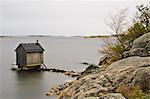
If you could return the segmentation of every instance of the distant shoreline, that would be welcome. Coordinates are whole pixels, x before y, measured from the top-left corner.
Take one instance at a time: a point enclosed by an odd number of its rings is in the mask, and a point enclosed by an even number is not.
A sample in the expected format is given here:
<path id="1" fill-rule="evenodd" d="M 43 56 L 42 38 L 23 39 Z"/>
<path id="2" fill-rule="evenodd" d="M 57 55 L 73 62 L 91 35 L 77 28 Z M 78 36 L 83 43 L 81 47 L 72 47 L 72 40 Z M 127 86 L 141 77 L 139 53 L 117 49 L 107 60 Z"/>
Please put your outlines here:
<path id="1" fill-rule="evenodd" d="M 13 35 L 10 35 L 6 36 L 0 36 L 0 38 L 5 38 L 18 37 L 67 37 L 65 38 L 72 37 L 76 37 L 89 38 L 105 38 L 114 37 L 116 35 L 107 35 L 101 36 L 103 35 L 90 36 L 58 36 L 44 35 L 19 35 L 11 36 Z"/>
<path id="2" fill-rule="evenodd" d="M 104 36 L 99 35 L 95 36 L 82 36 L 85 38 L 105 38 L 114 37 L 116 35 L 108 35 Z"/>

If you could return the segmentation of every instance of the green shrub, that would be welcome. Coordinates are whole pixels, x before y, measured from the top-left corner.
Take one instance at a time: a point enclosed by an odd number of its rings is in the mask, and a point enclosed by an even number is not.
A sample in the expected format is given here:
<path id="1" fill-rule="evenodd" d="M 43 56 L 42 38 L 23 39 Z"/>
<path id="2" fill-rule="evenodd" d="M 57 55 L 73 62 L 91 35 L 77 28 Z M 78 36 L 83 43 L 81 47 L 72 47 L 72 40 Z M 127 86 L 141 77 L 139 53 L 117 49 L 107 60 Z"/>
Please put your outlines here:
<path id="1" fill-rule="evenodd" d="M 123 47 L 121 45 L 117 44 L 113 46 L 110 46 L 109 49 L 110 53 L 111 51 L 110 57 L 111 57 L 109 61 L 109 65 L 110 64 L 120 59 L 122 59 L 123 55 L 122 57 L 124 51 L 125 51 Z"/>
<path id="2" fill-rule="evenodd" d="M 134 23 L 133 26 L 130 27 L 125 34 L 126 35 L 121 36 L 121 40 L 124 42 L 131 42 L 142 35 L 148 32 L 148 31 L 145 26 L 144 27 L 141 23 L 137 22 L 138 23 Z"/>

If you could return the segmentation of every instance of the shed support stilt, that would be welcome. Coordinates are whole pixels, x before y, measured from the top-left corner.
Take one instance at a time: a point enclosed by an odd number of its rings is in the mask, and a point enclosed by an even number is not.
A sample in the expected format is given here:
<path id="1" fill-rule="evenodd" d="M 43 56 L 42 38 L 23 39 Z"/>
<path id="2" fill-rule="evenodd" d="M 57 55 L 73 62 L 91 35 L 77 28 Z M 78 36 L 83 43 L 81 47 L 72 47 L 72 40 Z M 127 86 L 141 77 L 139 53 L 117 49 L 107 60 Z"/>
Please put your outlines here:
<path id="1" fill-rule="evenodd" d="M 47 68 L 45 64 L 44 63 L 43 66 L 46 70 Z"/>

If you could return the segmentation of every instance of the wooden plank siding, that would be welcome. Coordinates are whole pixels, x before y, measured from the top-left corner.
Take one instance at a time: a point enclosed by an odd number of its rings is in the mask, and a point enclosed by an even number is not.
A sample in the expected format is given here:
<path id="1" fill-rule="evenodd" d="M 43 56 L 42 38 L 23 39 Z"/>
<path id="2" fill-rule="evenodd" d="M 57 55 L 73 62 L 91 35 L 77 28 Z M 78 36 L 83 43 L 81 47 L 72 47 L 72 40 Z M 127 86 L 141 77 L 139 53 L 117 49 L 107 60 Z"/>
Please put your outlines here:
<path id="1" fill-rule="evenodd" d="M 32 53 L 27 53 L 27 57 L 26 55 L 27 59 L 27 66 L 37 66 L 42 64 L 43 62 L 43 53 L 34 52 Z"/>

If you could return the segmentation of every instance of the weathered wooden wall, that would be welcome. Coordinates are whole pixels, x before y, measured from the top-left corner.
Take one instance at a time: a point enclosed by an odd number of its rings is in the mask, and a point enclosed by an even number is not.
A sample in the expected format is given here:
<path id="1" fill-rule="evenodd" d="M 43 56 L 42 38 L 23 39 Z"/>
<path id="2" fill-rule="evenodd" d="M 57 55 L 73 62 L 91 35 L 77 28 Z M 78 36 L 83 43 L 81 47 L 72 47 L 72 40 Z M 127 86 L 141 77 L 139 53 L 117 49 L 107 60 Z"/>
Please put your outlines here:
<path id="1" fill-rule="evenodd" d="M 31 67 L 33 63 L 33 65 L 36 64 L 42 64 L 43 62 L 43 53 L 27 53 L 27 57 L 26 55 L 27 59 L 27 65 L 30 66 L 31 64 Z"/>

